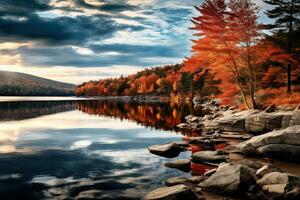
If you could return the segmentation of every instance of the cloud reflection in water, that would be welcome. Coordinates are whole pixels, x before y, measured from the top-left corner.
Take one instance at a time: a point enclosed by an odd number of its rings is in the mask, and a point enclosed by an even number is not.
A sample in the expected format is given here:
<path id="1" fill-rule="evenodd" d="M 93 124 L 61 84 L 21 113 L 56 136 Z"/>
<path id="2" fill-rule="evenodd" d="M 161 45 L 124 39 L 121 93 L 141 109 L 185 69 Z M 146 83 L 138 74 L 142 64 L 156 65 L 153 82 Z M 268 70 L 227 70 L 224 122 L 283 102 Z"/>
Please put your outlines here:
<path id="1" fill-rule="evenodd" d="M 0 195 L 13 199 L 80 199 L 84 198 L 101 199 L 140 199 L 145 193 L 161 184 L 166 178 L 180 175 L 183 173 L 172 169 L 168 169 L 162 166 L 168 159 L 159 157 L 148 153 L 147 149 L 149 145 L 171 141 L 179 141 L 181 136 L 165 131 L 157 131 L 148 129 L 129 121 L 93 116 L 76 111 L 45 116 L 27 120 L 6 122 L 0 123 L 0 177 L 7 175 L 6 179 L 0 179 Z M 7 176 L 10 174 L 20 174 L 18 178 Z M 180 158 L 188 157 L 188 153 L 182 153 Z"/>

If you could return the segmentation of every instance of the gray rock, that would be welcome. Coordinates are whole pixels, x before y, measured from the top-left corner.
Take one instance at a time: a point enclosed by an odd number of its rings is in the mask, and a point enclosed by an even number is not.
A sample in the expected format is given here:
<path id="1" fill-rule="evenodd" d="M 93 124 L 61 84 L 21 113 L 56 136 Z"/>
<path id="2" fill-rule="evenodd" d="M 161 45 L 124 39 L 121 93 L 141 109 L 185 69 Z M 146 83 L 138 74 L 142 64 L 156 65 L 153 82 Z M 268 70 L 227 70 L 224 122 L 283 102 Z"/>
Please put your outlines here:
<path id="1" fill-rule="evenodd" d="M 259 113 L 250 115 L 246 118 L 245 125 L 246 131 L 252 133 L 265 133 L 271 131 L 275 129 L 278 129 L 282 127 L 282 123 L 284 116 L 285 118 L 285 119 L 292 115 L 292 113 L 290 112 L 277 112 L 269 113 L 265 112 L 261 112 Z"/>
<path id="2" fill-rule="evenodd" d="M 221 139 L 222 138 L 231 139 L 239 139 L 243 140 L 245 139 L 249 139 L 253 136 L 249 134 L 240 134 L 225 132 L 227 133 L 220 134 Z"/>
<path id="3" fill-rule="evenodd" d="M 177 127 L 181 129 L 188 129 L 190 127 L 189 124 L 185 123 L 180 123 L 182 124 L 178 124 Z"/>
<path id="4" fill-rule="evenodd" d="M 265 163 L 258 161 L 246 159 L 242 159 L 242 160 L 233 161 L 233 163 L 243 165 L 248 167 L 254 170 L 255 171 L 256 171 L 266 165 L 265 164 Z"/>
<path id="5" fill-rule="evenodd" d="M 212 120 L 213 119 L 213 115 L 209 114 L 207 114 L 201 119 L 205 121 L 208 120 Z"/>
<path id="6" fill-rule="evenodd" d="M 274 184 L 270 185 L 266 185 L 262 186 L 262 190 L 267 194 L 267 196 L 272 198 L 273 199 L 278 198 L 284 195 L 285 193 L 286 184 Z"/>
<path id="7" fill-rule="evenodd" d="M 294 188 L 294 186 L 298 186 L 300 183 L 300 177 L 299 177 L 285 173 L 277 172 L 273 172 L 266 175 L 257 182 L 262 188 L 265 193 L 270 197 L 273 198 L 277 198 L 281 197 L 292 188 Z"/>
<path id="8" fill-rule="evenodd" d="M 294 159 L 300 157 L 300 125 L 295 126 L 280 130 L 274 131 L 258 136 L 256 136 L 244 142 L 241 143 L 236 147 L 246 154 L 261 154 L 267 156 L 274 156 L 278 157 L 282 159 Z"/>
<path id="9" fill-rule="evenodd" d="M 246 118 L 251 115 L 258 113 L 260 111 L 254 110 L 247 110 L 245 111 L 239 112 L 229 115 L 213 120 L 214 123 L 218 124 L 221 130 L 231 132 L 238 132 L 242 133 L 246 132 L 245 125 Z"/>
<path id="10" fill-rule="evenodd" d="M 287 115 L 283 116 L 281 126 L 282 129 L 287 128 L 290 126 L 290 122 L 292 117 L 292 111 L 290 115 Z"/>
<path id="11" fill-rule="evenodd" d="M 191 161 L 189 160 L 174 160 L 176 161 L 172 161 L 165 164 L 166 167 L 178 169 L 185 172 L 189 172 L 190 170 L 191 165 Z"/>
<path id="12" fill-rule="evenodd" d="M 210 163 L 220 163 L 226 161 L 228 159 L 228 155 L 225 155 L 219 151 L 199 151 L 201 152 L 197 152 L 193 154 L 192 155 L 192 162 L 197 163 L 209 162 Z"/>
<path id="13" fill-rule="evenodd" d="M 181 149 L 180 146 L 175 143 L 165 143 L 167 144 L 154 145 L 149 147 L 148 150 L 152 153 L 161 156 L 169 158 L 177 157 L 180 153 Z"/>
<path id="14" fill-rule="evenodd" d="M 291 118 L 289 126 L 293 126 L 300 125 L 300 110 L 297 108 L 293 113 Z"/>
<path id="15" fill-rule="evenodd" d="M 185 119 L 187 123 L 193 123 L 198 122 L 203 118 L 192 115 L 188 115 L 190 116 L 186 116 Z"/>
<path id="16" fill-rule="evenodd" d="M 300 152 L 300 146 L 285 144 L 270 144 L 268 145 L 267 145 L 257 148 L 257 152 L 262 155 L 279 158 L 282 159 L 291 160 L 291 161 L 295 159 L 295 158 L 299 158 Z M 283 156 L 287 156 L 288 157 L 283 157 Z"/>
<path id="17" fill-rule="evenodd" d="M 292 185 L 296 185 L 300 184 L 300 177 L 293 175 L 285 173 L 279 172 L 274 172 L 267 174 L 256 183 L 260 184 L 262 186 L 266 185 L 281 184 L 285 184 L 290 186 Z"/>
<path id="18" fill-rule="evenodd" d="M 214 119 L 224 116 L 220 113 L 217 113 L 213 114 L 212 118 Z"/>
<path id="19" fill-rule="evenodd" d="M 197 199 L 195 195 L 192 192 L 190 188 L 185 185 L 181 184 L 179 185 L 177 185 L 169 187 L 165 187 L 159 188 L 151 192 L 144 197 L 143 200 L 182 200 L 184 199 L 195 200 Z"/>
<path id="20" fill-rule="evenodd" d="M 189 179 L 185 177 L 175 177 L 171 178 L 165 181 L 165 185 L 168 186 L 172 186 L 181 184 L 185 184 L 185 183 L 189 182 Z"/>
<path id="21" fill-rule="evenodd" d="M 242 194 L 247 191 L 249 190 L 250 186 L 256 184 L 255 173 L 254 175 L 254 171 L 247 167 L 242 165 L 230 164 L 231 163 L 224 164 L 222 163 L 214 174 L 209 177 L 205 180 L 201 182 L 198 186 L 202 188 L 224 194 L 231 194 L 238 193 Z"/>

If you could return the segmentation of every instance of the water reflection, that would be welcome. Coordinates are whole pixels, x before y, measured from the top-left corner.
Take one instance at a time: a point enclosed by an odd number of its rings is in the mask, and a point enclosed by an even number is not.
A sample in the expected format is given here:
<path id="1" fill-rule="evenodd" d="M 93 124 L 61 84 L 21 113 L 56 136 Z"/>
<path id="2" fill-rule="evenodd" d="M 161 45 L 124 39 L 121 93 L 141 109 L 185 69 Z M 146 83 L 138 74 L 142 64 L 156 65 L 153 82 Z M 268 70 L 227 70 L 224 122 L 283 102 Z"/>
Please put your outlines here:
<path id="1" fill-rule="evenodd" d="M 82 102 L 77 102 L 76 107 L 77 109 L 90 114 L 102 116 L 106 116 L 115 118 L 131 120 L 137 123 L 147 127 L 151 127 L 156 129 L 171 130 L 177 130 L 176 125 L 184 121 L 184 117 L 194 112 L 192 104 L 188 104 L 162 103 L 146 103 L 130 102 L 108 101 L 80 101 Z"/>
<path id="2" fill-rule="evenodd" d="M 14 102 L 1 102 L 0 105 L 0 121 L 20 120 L 24 119 L 28 119 L 46 115 L 73 110 L 75 109 L 75 101 L 16 101 Z"/>
<path id="3" fill-rule="evenodd" d="M 78 101 L 69 101 L 32 101 L 0 102 L 0 121 L 24 120 L 41 116 L 70 111 L 74 110 L 78 110 L 91 115 L 103 116 L 121 119 L 122 120 L 130 120 L 144 126 L 162 130 L 177 130 L 176 125 L 184 121 L 184 117 L 195 112 L 192 105 L 192 104 L 159 103 L 143 103 L 131 102 L 109 101 L 84 100 Z"/>
<path id="4" fill-rule="evenodd" d="M 18 102 L 1 104 L 0 110 L 6 112 L 2 115 L 0 126 L 0 197 L 6 200 L 15 199 L 133 199 L 139 199 L 148 192 L 160 185 L 168 178 L 185 174 L 175 169 L 165 168 L 163 164 L 171 160 L 150 154 L 147 150 L 147 146 L 172 141 L 181 141 L 182 135 L 165 130 L 171 130 L 184 116 L 183 112 L 190 112 L 190 106 L 185 107 L 183 111 L 169 104 L 162 104 L 156 107 L 152 104 L 137 104 L 110 102 L 84 101 L 76 102 L 63 101 L 59 102 Z M 180 153 L 179 159 L 190 158 L 190 152 Z M 164 130 L 155 130 L 142 127 L 145 126 Z"/>

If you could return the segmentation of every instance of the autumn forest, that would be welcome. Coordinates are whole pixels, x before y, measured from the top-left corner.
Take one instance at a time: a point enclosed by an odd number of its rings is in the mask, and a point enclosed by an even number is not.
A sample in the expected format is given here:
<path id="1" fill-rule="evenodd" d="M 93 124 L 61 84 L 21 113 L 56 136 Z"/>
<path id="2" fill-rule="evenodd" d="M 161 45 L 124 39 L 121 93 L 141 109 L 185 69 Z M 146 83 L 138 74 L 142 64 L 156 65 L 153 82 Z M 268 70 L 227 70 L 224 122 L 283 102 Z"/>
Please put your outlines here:
<path id="1" fill-rule="evenodd" d="M 300 0 L 263 0 L 271 7 L 264 12 L 251 0 L 206 0 L 199 6 L 195 6 L 198 15 L 191 19 L 194 35 L 186 35 L 192 39 L 193 44 L 191 49 L 192 55 L 184 59 L 180 64 L 149 68 L 132 75 L 86 82 L 78 86 L 76 90 L 77 96 L 118 96 L 151 95 L 168 96 L 178 99 L 196 96 L 216 98 L 221 99 L 224 105 L 236 105 L 243 108 L 257 108 L 266 104 L 291 104 L 300 102 L 300 25 Z M 260 12 L 269 18 L 270 24 L 263 24 L 259 23 Z"/>

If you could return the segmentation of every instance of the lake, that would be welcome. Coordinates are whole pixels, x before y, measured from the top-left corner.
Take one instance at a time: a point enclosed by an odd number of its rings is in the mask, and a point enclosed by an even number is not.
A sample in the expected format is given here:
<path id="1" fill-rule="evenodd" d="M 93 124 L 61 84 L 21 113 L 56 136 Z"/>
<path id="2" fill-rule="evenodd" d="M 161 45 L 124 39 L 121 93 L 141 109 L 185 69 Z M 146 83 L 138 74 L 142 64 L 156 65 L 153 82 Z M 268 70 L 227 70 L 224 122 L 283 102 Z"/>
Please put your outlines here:
<path id="1" fill-rule="evenodd" d="M 168 178 L 182 175 L 191 176 L 175 169 L 168 169 L 164 165 L 169 159 L 150 154 L 147 149 L 150 145 L 182 140 L 184 134 L 177 131 L 176 125 L 184 120 L 184 116 L 194 112 L 191 105 L 178 105 L 166 103 L 156 104 L 105 101 L 79 100 L 72 98 L 55 98 L 50 100 L 46 98 L 2 98 L 0 104 L 0 198 L 7 200 L 14 199 L 18 200 L 35 199 L 139 199 L 152 190 L 162 185 L 162 182 Z M 182 152 L 178 158 L 190 158 L 190 152 Z"/>

